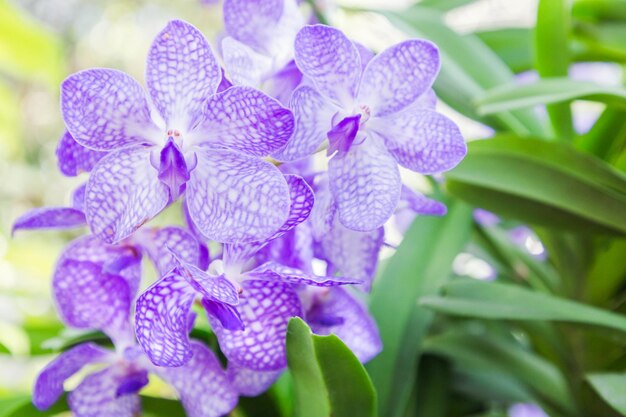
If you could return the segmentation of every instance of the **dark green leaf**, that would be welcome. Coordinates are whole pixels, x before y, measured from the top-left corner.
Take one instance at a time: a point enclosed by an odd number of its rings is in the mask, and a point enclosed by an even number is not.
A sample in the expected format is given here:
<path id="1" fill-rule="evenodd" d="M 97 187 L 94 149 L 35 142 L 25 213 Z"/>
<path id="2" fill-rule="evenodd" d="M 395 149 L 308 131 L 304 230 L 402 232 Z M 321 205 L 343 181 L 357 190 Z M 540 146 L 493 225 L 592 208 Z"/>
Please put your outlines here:
<path id="1" fill-rule="evenodd" d="M 444 289 L 445 295 L 424 297 L 420 299 L 420 305 L 433 309 L 441 313 L 470 317 L 503 320 L 543 320 L 572 322 L 604 326 L 626 332 L 626 317 L 621 315 L 565 299 L 531 291 L 515 285 L 469 280 L 463 280 L 447 284 Z"/>
<path id="2" fill-rule="evenodd" d="M 492 140 L 476 141 L 469 144 L 469 152 L 464 161 L 446 175 L 448 190 L 453 194 L 475 205 L 504 216 L 539 225 L 582 232 L 594 232 L 618 234 L 626 234 L 626 177 L 597 158 L 578 152 L 572 147 L 564 143 L 554 143 L 536 139 L 502 136 Z"/>
<path id="3" fill-rule="evenodd" d="M 574 17 L 590 21 L 615 20 L 626 20 L 626 0 L 577 0 L 572 7 L 572 13 Z"/>
<path id="4" fill-rule="evenodd" d="M 66 400 L 66 396 L 64 395 L 52 406 L 48 409 L 44 411 L 39 410 L 32 404 L 30 395 L 20 395 L 4 399 L 0 399 L 0 417 L 39 417 L 52 416 L 69 410 Z"/>
<path id="5" fill-rule="evenodd" d="M 611 374 L 605 373 L 603 374 L 592 374 L 587 376 L 587 378 L 598 394 L 612 407 L 626 417 L 626 374 Z"/>
<path id="6" fill-rule="evenodd" d="M 399 248 L 382 272 L 372 292 L 371 311 L 378 324 L 384 347 L 383 351 L 367 365 L 378 394 L 380 416 L 399 416 L 406 405 L 415 378 L 416 362 L 422 338 L 430 325 L 433 315 L 426 309 L 420 308 L 415 304 L 418 297 L 437 293 L 440 287 L 450 276 L 452 262 L 468 241 L 472 225 L 471 208 L 460 202 L 449 203 L 449 211 L 446 217 L 419 217 L 412 225 Z"/>
<path id="7" fill-rule="evenodd" d="M 532 34 L 530 30 L 525 28 L 505 28 L 495 30 L 476 32 L 475 35 L 479 37 L 486 45 L 496 53 L 499 57 L 513 72 L 517 73 L 531 69 L 533 64 L 532 47 Z"/>
<path id="8" fill-rule="evenodd" d="M 185 417 L 186 415 L 185 411 L 179 400 L 175 400 L 155 397 L 145 396 L 141 395 L 141 401 L 143 413 L 142 416 L 147 417 Z"/>

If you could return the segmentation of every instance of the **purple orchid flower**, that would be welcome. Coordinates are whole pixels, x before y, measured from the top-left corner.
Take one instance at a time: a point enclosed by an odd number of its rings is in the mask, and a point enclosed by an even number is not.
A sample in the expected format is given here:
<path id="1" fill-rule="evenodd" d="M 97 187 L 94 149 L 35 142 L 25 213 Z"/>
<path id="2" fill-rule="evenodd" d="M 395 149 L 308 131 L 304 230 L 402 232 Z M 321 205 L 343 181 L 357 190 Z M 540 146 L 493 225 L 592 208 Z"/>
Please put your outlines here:
<path id="1" fill-rule="evenodd" d="M 59 142 L 56 151 L 58 167 L 62 174 L 68 176 L 76 176 L 82 173 L 91 171 L 98 161 L 108 153 L 104 151 L 93 150 L 85 147 L 76 142 L 69 132 L 65 131 Z"/>
<path id="2" fill-rule="evenodd" d="M 313 85 L 303 84 L 294 91 L 290 103 L 296 118 L 296 129 L 292 138 L 286 146 L 273 156 L 279 160 L 286 161 L 296 160 L 312 154 L 327 137 L 328 143 L 330 187 L 338 208 L 339 221 L 348 228 L 359 231 L 375 230 L 388 220 L 398 204 L 402 188 L 398 165 L 423 174 L 433 174 L 452 169 L 466 155 L 466 145 L 457 126 L 446 117 L 434 111 L 435 102 L 431 88 L 439 69 L 439 56 L 436 46 L 426 40 L 409 40 L 391 47 L 374 57 L 363 67 L 363 61 L 369 58 L 339 30 L 323 25 L 305 26 L 298 34 L 295 41 L 295 60 L 298 67 Z"/>
<path id="3" fill-rule="evenodd" d="M 222 351 L 232 365 L 254 371 L 277 371 L 286 367 L 285 338 L 288 322 L 291 317 L 302 315 L 301 305 L 293 285 L 331 286 L 360 283 L 356 280 L 333 277 L 320 277 L 268 261 L 254 269 L 255 255 L 262 247 L 295 227 L 307 218 L 313 205 L 313 192 L 301 177 L 286 176 L 291 192 L 291 205 L 290 214 L 283 227 L 267 240 L 248 244 L 225 244 L 223 259 L 213 261 L 206 273 L 183 262 L 169 274 L 156 283 L 138 298 L 136 310 L 136 331 L 138 340 L 154 364 L 161 366 L 177 366 L 185 363 L 190 357 L 187 322 L 194 299 L 199 296 L 213 330 L 217 337 Z M 234 294 L 233 299 L 212 297 L 218 291 Z M 212 283 L 211 291 L 207 291 L 207 283 Z"/>
<path id="4" fill-rule="evenodd" d="M 173 369 L 159 368 L 151 364 L 136 344 L 129 321 L 130 308 L 138 287 L 140 272 L 136 254 L 131 247 L 106 245 L 90 235 L 72 242 L 60 258 L 53 280 L 53 294 L 62 319 L 65 324 L 77 328 L 100 329 L 110 337 L 115 347 L 114 352 L 90 342 L 77 345 L 59 355 L 37 377 L 33 391 L 33 403 L 40 410 L 46 409 L 56 402 L 63 392 L 63 382 L 89 364 L 105 364 L 104 369 L 86 376 L 78 386 L 69 395 L 68 404 L 76 417 L 137 416 L 141 407 L 138 393 L 148 382 L 148 372 L 156 373 L 176 389 L 189 416 L 200 417 L 217 417 L 225 414 L 234 408 L 237 402 L 237 394 L 226 373 L 213 353 L 199 342 L 191 342 L 193 356 L 185 366 Z"/>
<path id="5" fill-rule="evenodd" d="M 256 90 L 246 87 L 233 87 L 215 95 L 221 79 L 221 71 L 206 39 L 196 28 L 182 21 L 171 21 L 156 38 L 149 51 L 146 76 L 149 96 L 157 111 L 151 111 L 146 95 L 137 81 L 122 72 L 108 69 L 91 69 L 74 74 L 62 83 L 61 104 L 67 129 L 76 141 L 86 148 L 108 152 L 93 168 L 87 185 L 85 206 L 87 220 L 93 233 L 107 242 L 117 242 L 128 236 L 184 193 L 191 218 L 202 234 L 208 238 L 222 242 L 257 240 L 273 234 L 287 218 L 290 204 L 287 184 L 277 168 L 260 158 L 284 146 L 293 131 L 293 115 L 275 100 Z"/>
<path id="6" fill-rule="evenodd" d="M 292 92 L 302 79 L 302 75 L 293 62 L 294 52 L 293 43 L 298 30 L 304 26 L 304 21 L 295 0 L 225 0 L 223 9 L 225 28 L 228 36 L 222 40 L 222 52 L 226 68 L 234 85 L 245 85 L 263 89 L 283 103 L 287 103 Z"/>

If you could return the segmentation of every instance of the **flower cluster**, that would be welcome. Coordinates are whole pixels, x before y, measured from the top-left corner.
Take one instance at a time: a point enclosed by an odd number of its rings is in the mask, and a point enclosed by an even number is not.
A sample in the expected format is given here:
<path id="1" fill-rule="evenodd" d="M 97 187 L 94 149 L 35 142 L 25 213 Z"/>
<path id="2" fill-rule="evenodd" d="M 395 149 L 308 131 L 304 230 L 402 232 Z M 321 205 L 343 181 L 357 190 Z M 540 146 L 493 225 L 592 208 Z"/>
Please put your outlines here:
<path id="1" fill-rule="evenodd" d="M 446 207 L 411 190 L 401 183 L 399 166 L 427 175 L 451 169 L 467 152 L 457 126 L 435 110 L 436 98 L 431 88 L 440 66 L 437 48 L 427 40 L 407 40 L 376 55 L 330 26 L 306 24 L 295 0 L 225 0 L 224 7 L 226 36 L 222 41 L 220 62 L 199 30 L 184 21 L 171 21 L 156 37 L 148 53 L 145 89 L 132 77 L 113 69 L 88 69 L 69 76 L 61 85 L 61 107 L 66 129 L 57 149 L 60 170 L 69 177 L 88 172 L 87 183 L 75 190 L 72 207 L 38 208 L 17 219 L 13 230 L 88 226 L 92 234 L 75 239 L 62 253 L 53 276 L 53 295 L 63 323 L 77 329 L 99 329 L 111 339 L 113 350 L 85 342 L 62 353 L 42 371 L 35 384 L 33 401 L 41 410 L 51 406 L 63 392 L 63 381 L 88 364 L 100 363 L 108 366 L 85 377 L 69 397 L 69 405 L 77 416 L 136 416 L 140 406 L 139 392 L 148 382 L 148 373 L 155 373 L 174 387 L 190 417 L 222 416 L 234 408 L 240 395 L 255 396 L 266 390 L 286 368 L 286 328 L 291 317 L 301 316 L 316 334 L 337 334 L 364 363 L 383 349 L 376 326 L 361 299 L 370 290 L 385 234 L 383 226 L 395 212 L 443 215 Z M 228 364 L 225 369 L 210 348 L 189 337 L 197 314 L 203 309 Z M 177 200 L 186 226 L 150 227 L 144 225 Z M 150 259 L 160 277 L 141 292 L 142 257 Z M 316 169 L 312 159 L 327 159 L 328 169 Z"/>

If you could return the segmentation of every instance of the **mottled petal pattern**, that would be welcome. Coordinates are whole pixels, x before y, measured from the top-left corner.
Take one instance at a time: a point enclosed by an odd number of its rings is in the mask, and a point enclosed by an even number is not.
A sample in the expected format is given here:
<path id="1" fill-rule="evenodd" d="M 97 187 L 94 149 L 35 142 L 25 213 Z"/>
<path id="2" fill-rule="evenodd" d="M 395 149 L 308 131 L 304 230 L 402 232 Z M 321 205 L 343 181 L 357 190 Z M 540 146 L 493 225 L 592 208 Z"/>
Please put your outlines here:
<path id="1" fill-rule="evenodd" d="M 335 333 L 353 352 L 361 362 L 367 362 L 379 353 L 382 349 L 382 344 L 376 324 L 367 311 L 366 307 L 342 288 L 331 288 L 324 294 L 318 295 L 318 300 L 306 314 L 306 319 L 314 333 L 324 335 Z M 328 325 L 332 319 L 325 324 L 324 318 L 342 318 L 341 323 Z"/>
<path id="2" fill-rule="evenodd" d="M 67 176 L 76 176 L 84 172 L 89 172 L 102 157 L 106 155 L 106 151 L 98 151 L 87 148 L 81 145 L 72 137 L 70 133 L 66 131 L 61 138 L 57 147 L 56 152 L 58 166 L 61 173 Z"/>
<path id="3" fill-rule="evenodd" d="M 222 40 L 222 53 L 225 67 L 233 84 L 259 88 L 263 82 L 265 77 L 271 72 L 272 66 L 272 62 L 270 58 L 255 51 L 250 47 L 231 37 L 227 37 Z"/>
<path id="4" fill-rule="evenodd" d="M 284 148 L 274 154 L 273 157 L 282 161 L 292 161 L 304 158 L 313 154 L 319 147 L 326 138 L 326 134 L 331 128 L 331 122 L 333 115 L 340 109 L 323 97 L 314 89 L 309 86 L 303 86 L 297 88 L 293 93 L 290 100 L 290 107 L 293 111 L 295 119 L 295 127 L 293 135 Z"/>
<path id="5" fill-rule="evenodd" d="M 274 281 L 281 281 L 295 285 L 306 285 L 322 287 L 328 287 L 353 284 L 362 284 L 360 280 L 343 276 L 331 277 L 320 276 L 309 274 L 294 268 L 288 267 L 271 261 L 263 264 L 246 274 L 248 278 L 252 279 Z"/>
<path id="6" fill-rule="evenodd" d="M 90 363 L 101 362 L 105 362 L 113 359 L 113 355 L 108 351 L 93 343 L 82 343 L 71 348 L 60 354 L 43 369 L 36 379 L 33 389 L 33 395 L 32 400 L 34 405 L 40 410 L 45 410 L 54 404 L 64 391 L 63 385 L 64 381 L 76 373 L 84 366 Z"/>
<path id="7" fill-rule="evenodd" d="M 386 146 L 399 164 L 411 170 L 424 174 L 430 174 L 439 173 L 451 169 L 459 163 L 467 153 L 467 146 L 459 129 L 454 122 L 442 115 L 430 110 L 408 110 L 371 120 L 368 127 L 384 138 Z"/>
<path id="8" fill-rule="evenodd" d="M 279 370 L 286 366 L 286 332 L 289 318 L 301 315 L 301 307 L 298 297 L 289 284 L 277 282 L 249 280 L 242 283 L 243 291 L 240 298 L 240 303 L 237 307 L 246 329 L 242 331 L 230 331 L 225 329 L 217 319 L 209 316 L 209 321 L 218 338 L 221 350 L 229 360 L 237 364 L 254 370 L 265 371 Z"/>
<path id="9" fill-rule="evenodd" d="M 178 20 L 173 20 L 157 35 L 149 51 L 146 74 L 146 80 L 149 92 L 156 107 L 169 128 L 187 131 L 191 128 L 199 115 L 203 104 L 207 98 L 215 93 L 221 80 L 221 69 L 204 35 L 197 29 L 188 23 Z"/>
<path id="10" fill-rule="evenodd" d="M 184 366 L 173 368 L 158 368 L 157 373 L 173 386 L 177 391 L 188 417 L 219 417 L 227 414 L 236 406 L 238 399 L 236 392 L 213 352 L 199 342 L 191 341 L 192 357 Z"/>
<path id="11" fill-rule="evenodd" d="M 408 187 L 403 185 L 401 195 L 401 200 L 408 209 L 419 215 L 425 215 L 444 216 L 447 212 L 447 208 L 445 204 L 436 200 L 427 197 L 419 193 L 414 191 Z"/>
<path id="12" fill-rule="evenodd" d="M 191 307 L 196 294 L 190 285 L 175 269 L 146 290 L 137 300 L 135 321 L 137 340 L 153 363 L 158 366 L 181 366 L 191 358 L 192 354 L 188 333 L 189 333 L 188 324 Z"/>
<path id="13" fill-rule="evenodd" d="M 351 104 L 356 96 L 359 81 L 361 74 L 361 65 L 359 52 L 354 44 L 338 29 L 323 25 L 304 26 L 298 33 L 295 42 L 295 60 L 302 73 L 313 81 L 319 92 L 324 96 L 336 102 L 347 107 Z"/>
<path id="14" fill-rule="evenodd" d="M 142 147 L 129 147 L 110 153 L 98 163 L 92 172 L 87 186 L 86 199 L 86 214 L 88 223 L 93 233 L 106 242 L 115 243 L 130 235 L 137 229 L 161 211 L 167 204 L 169 200 L 169 193 L 167 187 L 158 178 L 156 170 L 151 166 L 149 157 L 150 149 Z"/>
<path id="15" fill-rule="evenodd" d="M 187 187 L 187 202 L 191 219 L 205 237 L 225 243 L 260 240 L 268 237 L 277 231 L 287 219 L 290 203 L 288 186 L 283 176 L 275 166 L 262 160 L 225 150 L 210 149 L 198 151 L 198 166 L 193 172 Z"/>
<path id="16" fill-rule="evenodd" d="M 86 186 L 86 182 L 75 189 L 72 194 L 72 208 L 80 211 L 84 213 L 85 211 L 85 204 Z"/>
<path id="17" fill-rule="evenodd" d="M 61 90 L 61 108 L 64 121 L 68 130 L 74 139 L 80 144 L 91 149 L 107 151 L 131 144 L 138 144 L 150 142 L 156 128 L 151 120 L 149 109 L 145 94 L 141 85 L 131 77 L 119 71 L 110 69 L 90 69 L 73 74 L 62 83 Z"/>
<path id="18" fill-rule="evenodd" d="M 170 252 L 173 252 L 181 259 L 187 263 L 198 266 L 200 255 L 200 246 L 196 239 L 190 232 L 183 228 L 174 226 L 168 226 L 170 227 L 146 229 L 134 235 L 134 240 L 147 254 L 157 268 L 158 272 L 162 277 L 179 264 L 172 256 Z"/>
<path id="19" fill-rule="evenodd" d="M 194 135 L 198 135 L 200 141 L 242 152 L 255 156 L 266 156 L 283 147 L 292 135 L 294 128 L 294 120 L 291 111 L 283 107 L 278 101 L 251 87 L 234 86 L 221 93 L 212 96 L 205 104 L 202 123 L 194 131 Z"/>
<path id="20" fill-rule="evenodd" d="M 251 397 L 258 396 L 267 390 L 278 378 L 283 372 L 283 370 L 273 371 L 257 371 L 242 367 L 232 363 L 228 364 L 227 374 L 229 379 L 234 387 L 240 395 Z"/>
<path id="21" fill-rule="evenodd" d="M 381 116 L 399 111 L 414 102 L 431 87 L 434 82 L 440 66 L 438 49 L 434 44 L 428 41 L 415 39 L 405 41 L 390 47 L 373 58 L 369 63 L 364 71 L 358 97 L 358 102 L 369 106 L 373 116 Z"/>
<path id="22" fill-rule="evenodd" d="M 135 393 L 119 395 L 118 389 L 126 380 L 129 371 L 121 364 L 115 364 L 101 371 L 86 376 L 80 384 L 69 394 L 68 403 L 73 413 L 78 417 L 133 417 L 139 415 L 141 410 L 140 400 L 139 396 Z"/>
<path id="23" fill-rule="evenodd" d="M 69 229 L 86 225 L 84 213 L 73 208 L 61 207 L 43 207 L 33 209 L 27 212 L 18 218 L 13 225 L 12 229 L 12 233 L 18 230 L 57 229 Z"/>
<path id="24" fill-rule="evenodd" d="M 370 137 L 364 143 L 352 147 L 348 153 L 343 156 L 338 155 L 332 158 L 329 163 L 329 173 L 331 190 L 339 211 L 339 221 L 349 229 L 360 231 L 368 231 L 375 230 L 386 222 L 392 214 L 398 203 L 401 190 L 401 181 L 397 163 L 380 142 Z"/>

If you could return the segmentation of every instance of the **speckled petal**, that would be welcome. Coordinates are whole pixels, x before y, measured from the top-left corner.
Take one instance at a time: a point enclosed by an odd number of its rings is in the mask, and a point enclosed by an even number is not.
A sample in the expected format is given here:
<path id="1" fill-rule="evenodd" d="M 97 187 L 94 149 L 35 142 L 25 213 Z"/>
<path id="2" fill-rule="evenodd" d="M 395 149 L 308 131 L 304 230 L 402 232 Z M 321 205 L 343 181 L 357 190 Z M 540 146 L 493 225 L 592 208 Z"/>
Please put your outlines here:
<path id="1" fill-rule="evenodd" d="M 225 329 L 217 319 L 209 316 L 209 321 L 218 338 L 221 350 L 229 360 L 241 366 L 260 371 L 274 371 L 286 367 L 286 332 L 289 318 L 301 315 L 301 308 L 300 301 L 290 285 L 279 282 L 249 280 L 242 283 L 243 291 L 240 298 L 240 303 L 237 307 L 246 329 L 242 331 L 230 331 Z"/>
<path id="2" fill-rule="evenodd" d="M 202 122 L 194 131 L 194 135 L 200 137 L 199 141 L 238 151 L 255 156 L 266 156 L 283 147 L 292 135 L 294 127 L 294 119 L 291 111 L 283 107 L 278 101 L 251 87 L 234 86 L 221 93 L 215 95 L 206 102 L 203 114 L 204 118 Z"/>
<path id="3" fill-rule="evenodd" d="M 171 252 L 175 262 L 178 264 L 177 270 L 182 277 L 186 279 L 193 289 L 204 297 L 227 304 L 234 305 L 238 304 L 238 292 L 232 283 L 221 275 L 217 276 L 210 275 L 206 272 L 191 264 L 187 263 Z"/>
<path id="4" fill-rule="evenodd" d="M 135 328 L 137 339 L 152 363 L 158 366 L 180 366 L 189 361 L 192 355 L 189 338 L 188 322 L 192 304 L 196 296 L 196 292 L 176 269 L 146 290 L 138 299 L 136 305 Z"/>
<path id="5" fill-rule="evenodd" d="M 430 110 L 418 110 L 409 109 L 383 117 L 371 119 L 367 127 L 385 139 L 386 146 L 399 164 L 411 170 L 424 174 L 430 174 L 439 173 L 451 169 L 459 163 L 467 153 L 467 146 L 459 129 L 454 122 L 442 115 Z"/>
<path id="6" fill-rule="evenodd" d="M 80 144 L 94 150 L 112 150 L 131 144 L 138 144 L 152 142 L 156 127 L 151 120 L 147 100 L 143 89 L 136 80 L 120 71 L 109 69 L 90 69 L 73 74 L 64 81 L 61 86 L 61 108 L 64 121 L 68 130 L 74 139 Z"/>
<path id="7" fill-rule="evenodd" d="M 292 161 L 304 158 L 313 154 L 319 147 L 326 138 L 326 134 L 331 128 L 331 122 L 333 115 L 340 109 L 323 97 L 312 87 L 303 85 L 297 88 L 293 93 L 290 100 L 290 107 L 294 113 L 295 121 L 295 127 L 293 135 L 284 148 L 274 154 L 273 157 L 281 161 Z"/>
<path id="8" fill-rule="evenodd" d="M 266 391 L 280 376 L 283 372 L 283 370 L 273 371 L 257 371 L 242 367 L 239 366 L 231 362 L 228 366 L 227 372 L 229 380 L 240 395 L 250 397 L 254 397 L 259 395 Z"/>
<path id="9" fill-rule="evenodd" d="M 87 187 L 86 198 L 86 213 L 87 221 L 93 233 L 106 242 L 115 243 L 127 237 L 162 210 L 169 203 L 169 190 L 159 179 L 156 171 L 150 164 L 150 148 L 140 147 L 129 147 L 109 154 L 99 162 L 91 173 Z"/>
<path id="10" fill-rule="evenodd" d="M 270 58 L 255 51 L 250 47 L 231 37 L 227 37 L 222 40 L 222 53 L 226 70 L 233 84 L 260 88 L 265 78 L 271 72 L 272 66 L 272 62 Z"/>
<path id="11" fill-rule="evenodd" d="M 284 224 L 288 216 L 290 203 L 288 186 L 283 176 L 277 168 L 270 163 L 263 160 L 225 150 L 208 149 L 198 151 L 198 165 L 191 175 L 191 179 L 187 185 L 186 198 L 191 219 L 205 237 L 224 243 L 261 240 L 271 236 Z"/>
<path id="12" fill-rule="evenodd" d="M 84 329 L 96 329 L 104 331 L 114 340 L 118 340 L 122 343 L 129 339 L 128 328 L 123 324 L 128 320 L 132 298 L 128 283 L 123 277 L 105 272 L 101 265 L 92 262 L 69 259 L 64 259 L 58 264 L 53 277 L 53 293 L 58 312 L 63 322 L 72 327 Z"/>
<path id="13" fill-rule="evenodd" d="M 341 276 L 318 276 L 313 274 L 309 274 L 297 269 L 289 267 L 271 261 L 265 263 L 254 269 L 246 274 L 248 278 L 253 279 L 273 281 L 280 281 L 295 285 L 306 285 L 322 287 L 330 287 L 342 285 L 361 284 L 362 282 L 358 279 Z"/>
<path id="14" fill-rule="evenodd" d="M 325 258 L 331 264 L 333 270 L 343 276 L 361 280 L 364 284 L 364 289 L 369 290 L 377 269 L 379 252 L 383 244 L 384 230 L 382 227 L 376 229 L 368 232 L 360 232 L 349 229 L 342 225 L 335 216 L 332 227 L 320 239 L 320 244 Z"/>
<path id="15" fill-rule="evenodd" d="M 61 353 L 42 370 L 37 377 L 33 389 L 32 402 L 40 410 L 45 410 L 54 404 L 63 393 L 64 389 L 63 385 L 64 381 L 76 373 L 84 366 L 91 363 L 109 361 L 113 359 L 112 353 L 104 349 L 93 343 L 82 343 L 71 348 Z"/>
<path id="16" fill-rule="evenodd" d="M 323 25 L 304 26 L 298 33 L 295 42 L 295 61 L 302 73 L 313 81 L 319 92 L 324 96 L 345 107 L 351 106 L 356 95 L 359 81 L 361 74 L 361 65 L 359 52 L 354 44 L 338 29 Z"/>
<path id="17" fill-rule="evenodd" d="M 13 225 L 12 229 L 12 233 L 18 230 L 60 229 L 63 230 L 83 226 L 86 224 L 84 213 L 73 208 L 61 207 L 44 207 L 32 209 L 18 218 Z"/>
<path id="18" fill-rule="evenodd" d="M 179 129 L 187 132 L 193 125 L 200 113 L 205 100 L 215 93 L 221 80 L 221 70 L 207 40 L 201 32 L 189 23 L 178 20 L 174 20 L 169 22 L 154 40 L 149 52 L 146 73 L 146 80 L 149 92 L 157 109 L 170 129 Z"/>
<path id="19" fill-rule="evenodd" d="M 97 372 L 86 376 L 80 384 L 69 395 L 68 400 L 68 404 L 73 413 L 77 417 L 133 417 L 139 415 L 141 411 L 140 397 L 135 393 L 130 393 L 122 395 L 118 395 L 118 389 L 126 380 L 129 372 L 123 364 L 116 364 Z"/>
<path id="20" fill-rule="evenodd" d="M 211 350 L 199 342 L 191 341 L 191 349 L 193 354 L 190 360 L 184 366 L 173 368 L 158 368 L 157 373 L 173 386 L 177 391 L 188 417 L 219 417 L 227 414 L 236 406 L 238 399 L 237 393 L 227 377 L 219 362 Z"/>
<path id="21" fill-rule="evenodd" d="M 72 193 L 72 208 L 80 211 L 84 213 L 85 211 L 85 201 L 86 187 L 86 183 L 84 183 L 77 187 Z"/>
<path id="22" fill-rule="evenodd" d="M 369 106 L 373 116 L 381 116 L 399 111 L 414 102 L 431 87 L 434 82 L 440 66 L 438 49 L 434 44 L 428 41 L 415 39 L 405 41 L 390 47 L 373 58 L 369 63 L 364 71 L 358 97 L 358 102 Z"/>
<path id="23" fill-rule="evenodd" d="M 408 209 L 419 215 L 423 215 L 444 216 L 447 212 L 447 208 L 445 204 L 436 200 L 427 197 L 415 191 L 404 185 L 403 184 L 401 195 L 401 203 Z"/>
<path id="24" fill-rule="evenodd" d="M 102 157 L 106 155 L 106 151 L 97 151 L 85 147 L 76 142 L 69 132 L 66 131 L 61 138 L 56 149 L 56 153 L 58 166 L 61 173 L 67 176 L 76 176 L 84 172 L 89 172 Z"/>
<path id="25" fill-rule="evenodd" d="M 332 158 L 329 163 L 329 174 L 331 191 L 339 211 L 339 221 L 349 229 L 360 231 L 369 231 L 374 230 L 383 225 L 390 217 L 398 204 L 401 188 L 401 181 L 397 163 L 381 143 L 373 138 L 367 138 L 364 143 L 352 147 L 348 153 L 342 156 L 338 155 Z"/>
<path id="26" fill-rule="evenodd" d="M 324 335 L 335 333 L 353 352 L 361 362 L 367 362 L 379 353 L 382 349 L 382 344 L 376 324 L 363 304 L 358 301 L 342 288 L 332 288 L 326 293 L 318 296 L 318 301 L 306 313 L 306 319 L 314 333 Z M 325 318 L 342 318 L 342 323 L 333 325 L 329 322 L 324 324 Z"/>
<path id="27" fill-rule="evenodd" d="M 147 254 L 157 268 L 158 272 L 162 276 L 166 274 L 179 264 L 172 257 L 170 250 L 187 263 L 198 266 L 200 254 L 200 245 L 192 234 L 187 230 L 183 228 L 175 226 L 167 226 L 169 227 L 146 229 L 141 231 L 133 236 L 134 240 Z"/>

